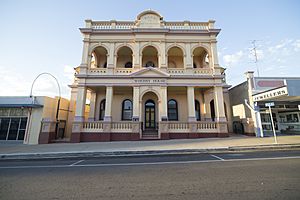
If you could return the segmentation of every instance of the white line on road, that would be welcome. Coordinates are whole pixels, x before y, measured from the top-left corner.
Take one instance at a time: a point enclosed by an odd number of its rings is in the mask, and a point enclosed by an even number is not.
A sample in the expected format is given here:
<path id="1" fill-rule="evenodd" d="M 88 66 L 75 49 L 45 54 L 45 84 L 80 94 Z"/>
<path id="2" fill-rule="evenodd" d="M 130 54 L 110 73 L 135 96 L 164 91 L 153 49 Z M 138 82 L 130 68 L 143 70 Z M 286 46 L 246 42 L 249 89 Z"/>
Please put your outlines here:
<path id="1" fill-rule="evenodd" d="M 10 166 L 0 167 L 0 169 L 21 169 L 40 168 L 58 168 L 77 167 L 99 167 L 118 166 L 134 166 L 153 165 L 157 165 L 176 164 L 186 164 L 205 163 L 224 162 L 243 161 L 254 161 L 273 160 L 293 159 L 300 159 L 300 156 L 294 156 L 290 157 L 282 157 L 262 158 L 251 158 L 239 159 L 215 160 L 211 160 L 191 161 L 184 161 L 164 162 L 159 162 L 139 163 L 122 163 L 102 164 L 95 164 L 75 165 L 72 166 L 68 165 L 57 165 L 27 166 Z"/>
<path id="2" fill-rule="evenodd" d="M 84 161 L 85 160 L 81 160 L 77 161 L 69 165 L 69 166 L 73 166 L 80 163 Z"/>
<path id="3" fill-rule="evenodd" d="M 224 159 L 218 156 L 211 154 L 210 153 L 211 156 L 222 161 L 224 161 Z"/>

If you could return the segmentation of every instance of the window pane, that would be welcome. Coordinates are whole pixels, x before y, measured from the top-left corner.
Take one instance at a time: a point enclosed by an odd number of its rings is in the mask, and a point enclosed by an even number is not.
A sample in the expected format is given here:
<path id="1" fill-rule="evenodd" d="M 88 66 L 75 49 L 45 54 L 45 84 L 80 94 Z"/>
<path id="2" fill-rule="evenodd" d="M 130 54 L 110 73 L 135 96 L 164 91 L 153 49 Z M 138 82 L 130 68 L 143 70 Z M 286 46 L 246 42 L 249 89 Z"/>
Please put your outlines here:
<path id="1" fill-rule="evenodd" d="M 25 130 L 19 130 L 18 140 L 24 140 Z"/>
<path id="2" fill-rule="evenodd" d="M 1 121 L 0 124 L 0 140 L 6 140 L 7 133 L 10 119 L 8 118 L 2 118 L 0 121 Z"/>
<path id="3" fill-rule="evenodd" d="M 18 130 L 20 118 L 12 118 L 11 121 L 9 133 L 8 138 L 8 140 L 16 140 Z"/>
<path id="4" fill-rule="evenodd" d="M 28 118 L 22 118 L 21 121 L 20 129 L 26 129 L 27 119 Z"/>

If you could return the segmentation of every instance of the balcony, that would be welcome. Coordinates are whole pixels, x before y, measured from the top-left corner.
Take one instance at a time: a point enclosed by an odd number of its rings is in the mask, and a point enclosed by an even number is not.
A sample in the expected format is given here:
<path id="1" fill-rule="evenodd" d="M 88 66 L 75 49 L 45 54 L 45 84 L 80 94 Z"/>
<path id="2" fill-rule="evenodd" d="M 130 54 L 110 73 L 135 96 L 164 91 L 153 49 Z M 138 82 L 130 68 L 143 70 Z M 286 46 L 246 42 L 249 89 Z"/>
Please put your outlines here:
<path id="1" fill-rule="evenodd" d="M 189 75 L 211 75 L 213 74 L 213 70 L 210 68 L 200 68 L 194 69 L 176 68 L 168 68 L 166 72 L 172 76 Z M 107 68 L 89 68 L 88 71 L 88 75 L 130 75 L 130 74 L 143 68 L 138 69 L 130 68 L 114 68 L 109 74 Z"/>

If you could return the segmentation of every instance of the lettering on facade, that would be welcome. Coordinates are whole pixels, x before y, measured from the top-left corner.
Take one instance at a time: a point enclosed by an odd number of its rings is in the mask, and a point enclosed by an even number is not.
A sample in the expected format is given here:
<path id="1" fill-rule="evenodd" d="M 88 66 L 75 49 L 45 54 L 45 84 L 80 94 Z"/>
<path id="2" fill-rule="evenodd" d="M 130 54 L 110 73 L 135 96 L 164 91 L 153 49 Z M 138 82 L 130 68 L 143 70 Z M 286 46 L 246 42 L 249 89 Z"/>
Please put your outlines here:
<path id="1" fill-rule="evenodd" d="M 267 92 L 259 94 L 253 96 L 253 100 L 256 101 L 261 101 L 263 100 L 272 98 L 281 96 L 286 95 L 288 95 L 287 88 L 282 88 L 278 89 Z"/>
<path id="2" fill-rule="evenodd" d="M 166 83 L 166 80 L 164 79 L 135 79 L 134 81 L 135 83 L 150 84 L 161 84 Z"/>

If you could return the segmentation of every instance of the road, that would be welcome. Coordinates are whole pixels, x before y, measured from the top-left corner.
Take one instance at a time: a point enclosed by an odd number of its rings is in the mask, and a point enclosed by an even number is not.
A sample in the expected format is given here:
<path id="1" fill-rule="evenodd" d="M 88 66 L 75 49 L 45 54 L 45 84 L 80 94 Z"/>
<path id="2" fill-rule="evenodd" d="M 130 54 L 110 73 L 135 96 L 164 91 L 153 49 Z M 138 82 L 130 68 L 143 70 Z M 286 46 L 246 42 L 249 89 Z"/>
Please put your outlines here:
<path id="1" fill-rule="evenodd" d="M 0 161 L 0 198 L 12 200 L 17 199 L 120 199 L 153 199 L 157 200 L 180 199 L 300 199 L 300 149 L 291 151 L 247 152 L 225 153 L 208 153 L 181 155 L 119 157 L 99 158 L 77 158 L 61 159 Z"/>

